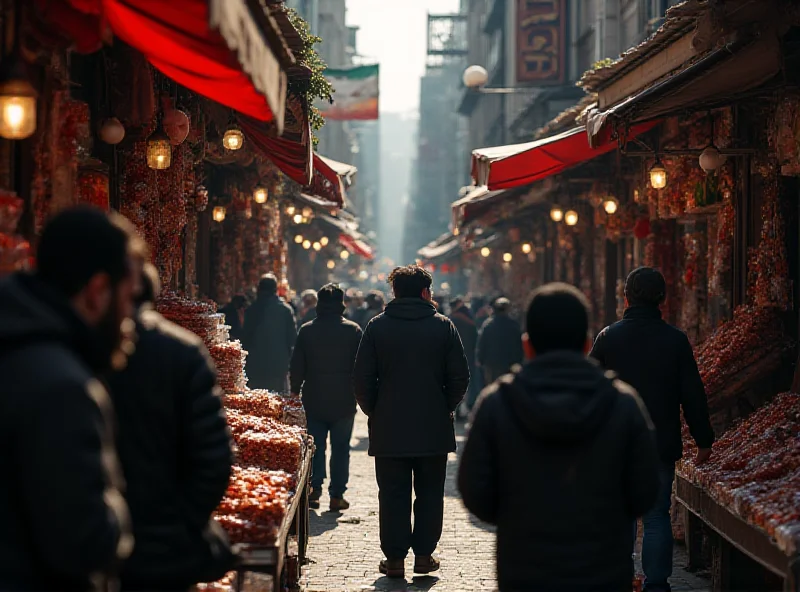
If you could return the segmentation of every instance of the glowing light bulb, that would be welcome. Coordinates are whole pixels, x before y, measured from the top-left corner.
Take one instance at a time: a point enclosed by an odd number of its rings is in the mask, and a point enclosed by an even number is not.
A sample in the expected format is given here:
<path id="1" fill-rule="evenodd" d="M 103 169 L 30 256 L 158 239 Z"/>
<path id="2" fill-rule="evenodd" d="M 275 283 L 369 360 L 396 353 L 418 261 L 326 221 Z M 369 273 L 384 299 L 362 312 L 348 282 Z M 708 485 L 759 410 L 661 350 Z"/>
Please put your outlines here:
<path id="1" fill-rule="evenodd" d="M 317 241 L 315 241 L 312 245 L 313 249 L 316 251 L 320 251 L 322 247 L 321 243 Z"/>
<path id="2" fill-rule="evenodd" d="M 294 242 L 297 244 L 302 244 L 304 239 L 305 238 L 301 235 L 299 234 L 294 237 Z"/>
<path id="3" fill-rule="evenodd" d="M 485 258 L 489 257 L 490 253 L 491 255 L 491 250 L 487 247 L 483 247 L 481 250 L 481 255 Z"/>
<path id="4" fill-rule="evenodd" d="M 311 248 L 311 241 L 307 239 L 305 240 L 304 240 L 302 244 L 303 248 L 307 250 Z"/>
<path id="5" fill-rule="evenodd" d="M 564 212 L 561 208 L 556 206 L 552 208 L 550 212 L 550 216 L 553 221 L 558 223 L 562 221 L 564 216 Z"/>
<path id="6" fill-rule="evenodd" d="M 340 258 L 343 260 L 348 260 L 350 256 L 350 255 L 349 251 L 345 250 L 342 250 L 340 254 Z"/>
<path id="7" fill-rule="evenodd" d="M 570 210 L 565 213 L 564 219 L 565 223 L 569 226 L 575 226 L 578 222 L 579 217 L 577 212 L 573 210 Z"/>
<path id="8" fill-rule="evenodd" d="M 618 210 L 618 200 L 612 197 L 608 197 L 603 203 L 604 209 L 607 214 L 612 215 Z"/>
<path id="9" fill-rule="evenodd" d="M 332 270 L 333 269 L 334 269 L 336 264 L 334 260 L 329 260 L 327 263 L 327 268 Z"/>
<path id="10" fill-rule="evenodd" d="M 660 160 L 658 158 L 649 172 L 651 186 L 656 189 L 663 189 L 667 183 L 667 172 Z"/>
<path id="11" fill-rule="evenodd" d="M 512 254 L 507 252 L 508 253 L 504 253 L 503 257 L 503 261 L 507 263 L 511 262 L 513 258 Z"/>
<path id="12" fill-rule="evenodd" d="M 266 188 L 262 187 L 257 187 L 254 192 L 254 201 L 259 204 L 263 204 L 267 202 L 268 198 L 268 192 Z"/>
<path id="13" fill-rule="evenodd" d="M 329 239 L 327 236 L 323 236 L 320 240 L 320 242 L 323 247 L 328 245 L 329 243 Z"/>
<path id="14" fill-rule="evenodd" d="M 299 214 L 295 214 L 293 218 L 293 222 L 296 224 L 301 224 L 303 221 L 303 217 Z"/>
<path id="15" fill-rule="evenodd" d="M 526 254 L 530 254 L 532 250 L 532 246 L 528 243 L 524 243 L 521 248 L 523 253 Z"/>

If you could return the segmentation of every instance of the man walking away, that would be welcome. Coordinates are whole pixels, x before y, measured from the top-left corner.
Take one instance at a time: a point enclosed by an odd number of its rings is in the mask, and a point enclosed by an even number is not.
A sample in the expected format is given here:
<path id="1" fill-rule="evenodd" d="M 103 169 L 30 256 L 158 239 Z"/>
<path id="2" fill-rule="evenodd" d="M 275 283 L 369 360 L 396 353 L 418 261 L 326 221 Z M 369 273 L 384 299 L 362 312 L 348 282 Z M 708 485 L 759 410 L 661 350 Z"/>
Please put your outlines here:
<path id="1" fill-rule="evenodd" d="M 249 352 L 246 363 L 246 371 L 250 388 L 265 389 L 284 394 L 287 390 L 287 372 L 297 333 L 294 315 L 291 308 L 277 295 L 278 287 L 277 277 L 270 273 L 263 276 L 259 283 L 257 299 L 246 312 L 243 337 L 243 346 Z"/>
<path id="2" fill-rule="evenodd" d="M 362 329 L 365 329 L 371 320 L 383 312 L 385 307 L 385 297 L 382 291 L 376 290 L 372 290 L 367 295 L 365 299 L 365 305 L 366 307 L 362 316 L 360 324 Z"/>
<path id="3" fill-rule="evenodd" d="M 394 296 L 384 312 L 369 323 L 359 348 L 354 375 L 356 397 L 361 408 L 369 418 L 370 455 L 375 457 L 376 476 L 379 488 L 379 514 L 381 547 L 387 559 L 380 562 L 380 571 L 390 577 L 404 577 L 404 560 L 410 547 L 415 553 L 415 573 L 426 574 L 439 569 L 439 561 L 432 556 L 442 532 L 444 487 L 448 454 L 456 449 L 453 414 L 466 392 L 469 381 L 468 365 L 457 330 L 450 320 L 436 312 L 431 293 L 432 276 L 420 266 L 397 267 L 388 277 Z M 415 494 L 413 532 L 411 525 L 411 498 L 412 480 Z"/>
<path id="4" fill-rule="evenodd" d="M 617 592 L 631 589 L 633 574 L 631 522 L 651 508 L 658 491 L 657 455 L 652 426 L 643 404 L 632 388 L 608 374 L 585 356 L 591 344 L 588 335 L 588 302 L 578 290 L 565 284 L 551 284 L 534 291 L 527 313 L 526 364 L 517 374 L 504 376 L 481 393 L 459 467 L 458 484 L 465 506 L 481 520 L 497 525 L 497 575 L 501 591 Z"/>
<path id="5" fill-rule="evenodd" d="M 479 383 L 475 369 L 475 355 L 477 346 L 478 330 L 472 314 L 470 310 L 466 305 L 461 297 L 456 297 L 450 303 L 451 312 L 450 317 L 458 332 L 463 345 L 466 357 L 468 362 L 470 374 L 470 382 L 465 402 L 461 407 L 467 411 L 472 408 L 480 390 Z"/>
<path id="6" fill-rule="evenodd" d="M 231 340 L 242 340 L 244 318 L 247 305 L 247 301 L 244 295 L 236 294 L 226 306 L 222 307 L 219 311 L 225 315 L 225 323 L 230 327 L 229 336 Z"/>
<path id="7" fill-rule="evenodd" d="M 120 492 L 122 482 L 111 432 L 114 413 L 106 391 L 98 379 L 116 361 L 121 363 L 122 323 L 132 312 L 139 271 L 134 269 L 133 252 L 144 248 L 128 221 L 117 215 L 108 216 L 97 209 L 75 208 L 56 215 L 43 230 L 39 246 L 36 273 L 18 273 L 0 282 L 0 376 L 4 377 L 0 393 L 0 562 L 0 590 L 28 591 L 84 591 L 105 588 L 121 560 L 129 556 L 134 542 L 130 535 L 128 509 Z"/>
<path id="8" fill-rule="evenodd" d="M 480 331 L 477 347 L 476 362 L 483 372 L 484 380 L 487 385 L 509 372 L 514 365 L 521 364 L 523 360 L 522 341 L 522 335 L 519 324 L 508 315 L 512 304 L 507 298 L 501 297 L 494 301 L 492 305 L 493 314 L 484 324 Z"/>
<path id="9" fill-rule="evenodd" d="M 620 378 L 637 389 L 654 421 L 658 445 L 661 486 L 656 506 L 643 517 L 644 531 L 642 556 L 646 592 L 670 591 L 668 580 L 672 572 L 673 539 L 670 516 L 671 495 L 676 463 L 682 456 L 681 409 L 698 448 L 696 462 L 701 465 L 710 457 L 714 436 L 710 422 L 705 391 L 694 357 L 692 348 L 685 334 L 662 320 L 659 307 L 665 299 L 666 285 L 663 275 L 655 269 L 643 267 L 630 272 L 625 285 L 626 310 L 621 321 L 603 330 L 596 339 L 591 355 L 606 368 L 617 373 Z"/>
<path id="10" fill-rule="evenodd" d="M 316 318 L 317 297 L 317 293 L 313 290 L 305 290 L 301 296 L 301 304 L 298 316 L 298 330 L 305 324 L 312 321 Z"/>
<path id="11" fill-rule="evenodd" d="M 329 495 L 331 511 L 347 510 L 350 505 L 344 498 L 349 476 L 350 443 L 356 410 L 352 379 L 353 368 L 362 333 L 357 324 L 344 319 L 344 294 L 337 284 L 327 284 L 317 294 L 316 319 L 301 328 L 291 361 L 290 378 L 292 394 L 301 394 L 307 417 L 308 431 L 315 441 L 316 449 L 313 461 L 310 500 L 311 508 L 319 508 L 323 482 L 326 476 L 326 445 L 329 433 L 331 445 Z"/>
<path id="12" fill-rule="evenodd" d="M 228 486 L 233 454 L 212 362 L 200 338 L 163 318 L 153 307 L 158 291 L 158 276 L 154 267 L 147 263 L 136 322 L 138 338 L 135 351 L 126 368 L 110 377 L 109 388 L 118 417 L 118 449 L 125 477 L 136 545 L 121 574 L 121 590 L 186 590 L 197 583 L 217 580 L 233 567 L 233 558 L 224 531 L 210 518 Z"/>

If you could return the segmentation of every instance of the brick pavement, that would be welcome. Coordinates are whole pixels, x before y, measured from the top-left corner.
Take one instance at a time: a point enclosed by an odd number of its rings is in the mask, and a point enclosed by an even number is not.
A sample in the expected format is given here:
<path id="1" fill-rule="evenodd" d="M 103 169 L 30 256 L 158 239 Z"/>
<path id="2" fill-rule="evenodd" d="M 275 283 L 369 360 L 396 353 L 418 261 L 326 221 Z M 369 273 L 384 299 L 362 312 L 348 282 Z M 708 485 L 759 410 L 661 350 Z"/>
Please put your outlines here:
<path id="1" fill-rule="evenodd" d="M 410 553 L 406 567 L 406 582 L 385 578 L 376 569 L 382 556 L 379 545 L 378 496 L 373 460 L 367 454 L 368 443 L 366 417 L 360 412 L 356 421 L 352 443 L 350 484 L 346 496 L 352 508 L 344 513 L 327 513 L 327 490 L 323 496 L 321 510 L 311 511 L 311 538 L 308 551 L 310 562 L 303 570 L 302 585 L 306 592 L 433 590 L 437 592 L 470 592 L 494 590 L 494 534 L 491 528 L 470 516 L 463 506 L 456 490 L 457 457 L 453 453 L 449 460 L 446 487 L 444 530 L 437 554 L 442 562 L 442 569 L 433 577 L 411 577 L 413 557 Z M 674 592 L 706 592 L 707 583 L 676 567 L 673 588 Z M 678 550 L 675 565 L 685 565 L 685 557 Z M 463 433 L 459 430 L 458 442 L 463 442 Z"/>

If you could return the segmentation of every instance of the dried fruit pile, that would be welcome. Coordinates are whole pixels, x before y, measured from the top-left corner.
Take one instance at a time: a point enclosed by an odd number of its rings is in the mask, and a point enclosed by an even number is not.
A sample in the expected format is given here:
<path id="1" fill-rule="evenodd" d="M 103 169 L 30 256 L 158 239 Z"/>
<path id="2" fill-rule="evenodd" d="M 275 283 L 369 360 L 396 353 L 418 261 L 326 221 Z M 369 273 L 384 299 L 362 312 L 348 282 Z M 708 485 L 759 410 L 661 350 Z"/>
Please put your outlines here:
<path id="1" fill-rule="evenodd" d="M 714 445 L 711 460 L 703 466 L 696 467 L 692 461 L 693 444 L 688 434 L 684 432 L 684 447 L 685 459 L 679 464 L 679 473 L 686 479 L 708 492 L 716 501 L 747 521 L 759 527 L 776 539 L 782 550 L 793 552 L 800 533 L 800 395 L 792 393 L 779 394 L 771 403 L 762 407 L 726 432 Z"/>
<path id="2" fill-rule="evenodd" d="M 225 342 L 214 344 L 209 348 L 210 354 L 216 365 L 218 380 L 220 387 L 224 393 L 238 393 L 243 392 L 246 388 L 246 378 L 244 372 L 244 364 L 247 352 L 243 350 L 239 341 L 225 341 Z"/>
<path id="3" fill-rule="evenodd" d="M 694 351 L 710 403 L 715 399 L 738 373 L 772 353 L 787 346 L 782 324 L 777 309 L 749 307 L 742 306 L 735 309 L 733 319 L 720 326 Z"/>
<path id="4" fill-rule="evenodd" d="M 265 432 L 253 431 L 247 431 L 235 438 L 238 449 L 238 459 L 241 466 L 254 467 L 269 470 L 282 470 L 293 474 L 299 471 L 302 460 L 303 447 L 302 430 L 294 426 L 288 426 L 274 422 L 270 430 Z M 271 422 L 272 420 L 264 419 L 263 421 Z"/>

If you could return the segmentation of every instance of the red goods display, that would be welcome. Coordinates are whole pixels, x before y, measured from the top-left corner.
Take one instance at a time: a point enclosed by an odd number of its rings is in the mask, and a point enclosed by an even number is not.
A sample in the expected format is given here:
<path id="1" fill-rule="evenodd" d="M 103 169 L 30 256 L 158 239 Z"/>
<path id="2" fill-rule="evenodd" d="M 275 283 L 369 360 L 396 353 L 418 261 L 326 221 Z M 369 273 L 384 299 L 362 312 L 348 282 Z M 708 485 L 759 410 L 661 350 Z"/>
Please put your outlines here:
<path id="1" fill-rule="evenodd" d="M 228 395 L 225 400 L 225 406 L 229 409 L 236 410 L 240 413 L 259 417 L 280 420 L 283 416 L 284 411 L 282 399 L 279 395 L 263 390 L 249 390 L 244 394 Z"/>
<path id="2" fill-rule="evenodd" d="M 292 473 L 298 472 L 301 464 L 303 451 L 303 432 L 301 428 L 294 426 L 287 426 L 265 418 L 263 421 L 273 424 L 267 432 L 247 431 L 235 438 L 238 449 L 238 460 L 243 466 L 254 467 L 270 470 L 281 470 Z"/>
<path id="3" fill-rule="evenodd" d="M 246 387 L 246 378 L 243 370 L 245 358 L 247 354 L 242 348 L 240 342 L 236 341 L 232 342 L 223 342 L 215 344 L 210 348 L 210 353 L 216 365 L 219 384 L 224 393 L 236 393 L 244 391 Z"/>

